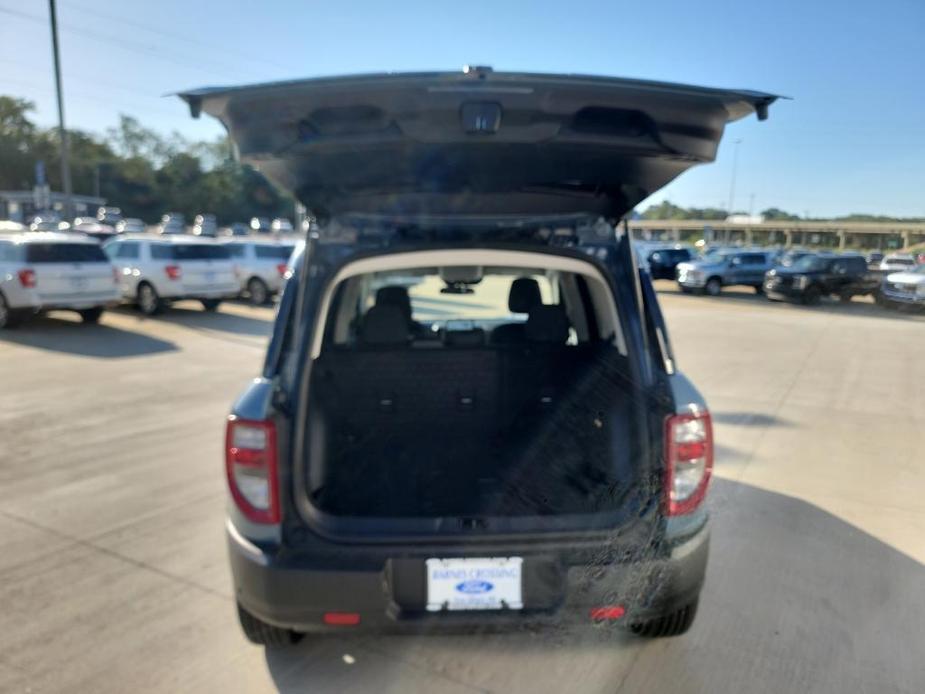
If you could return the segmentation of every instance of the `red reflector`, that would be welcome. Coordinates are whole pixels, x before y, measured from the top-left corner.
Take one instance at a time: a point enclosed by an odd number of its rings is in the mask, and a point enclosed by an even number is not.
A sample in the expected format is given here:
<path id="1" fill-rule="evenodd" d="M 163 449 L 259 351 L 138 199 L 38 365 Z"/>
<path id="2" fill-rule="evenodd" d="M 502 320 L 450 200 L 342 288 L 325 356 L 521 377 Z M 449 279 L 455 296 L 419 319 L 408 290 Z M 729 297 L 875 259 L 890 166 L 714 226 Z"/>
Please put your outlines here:
<path id="1" fill-rule="evenodd" d="M 278 264 L 276 267 L 280 277 L 284 277 L 287 271 L 287 265 L 285 264 Z"/>
<path id="2" fill-rule="evenodd" d="M 17 272 L 20 283 L 23 288 L 36 288 L 36 278 L 35 271 L 31 269 L 24 269 Z"/>
<path id="3" fill-rule="evenodd" d="M 706 444 L 703 440 L 698 442 L 691 442 L 676 444 L 677 460 L 684 461 L 695 460 L 704 457 L 706 450 Z"/>
<path id="4" fill-rule="evenodd" d="M 325 624 L 339 626 L 354 626 L 360 624 L 360 614 L 352 612 L 326 612 L 323 616 L 323 620 Z"/>
<path id="5" fill-rule="evenodd" d="M 165 267 L 165 272 L 168 278 L 172 280 L 176 280 L 180 279 L 182 272 L 180 266 L 173 265 L 169 265 Z"/>
<path id="6" fill-rule="evenodd" d="M 591 619 L 596 621 L 609 620 L 614 620 L 619 619 L 625 615 L 625 608 L 621 605 L 616 605 L 614 606 L 606 606 L 594 608 L 591 609 L 590 614 Z"/>

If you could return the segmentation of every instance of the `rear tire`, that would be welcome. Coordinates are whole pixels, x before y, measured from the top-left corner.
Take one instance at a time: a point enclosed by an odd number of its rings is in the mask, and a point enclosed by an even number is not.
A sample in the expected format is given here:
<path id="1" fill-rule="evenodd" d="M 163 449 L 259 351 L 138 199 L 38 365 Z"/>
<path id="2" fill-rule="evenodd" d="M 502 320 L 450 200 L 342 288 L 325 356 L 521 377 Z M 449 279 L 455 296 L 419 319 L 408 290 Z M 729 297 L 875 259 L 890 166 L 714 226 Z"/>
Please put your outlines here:
<path id="1" fill-rule="evenodd" d="M 21 313 L 9 307 L 9 305 L 4 295 L 0 292 L 0 330 L 4 329 L 13 328 L 20 324 L 22 321 L 22 317 Z"/>
<path id="2" fill-rule="evenodd" d="M 273 626 L 264 622 L 248 612 L 238 602 L 237 609 L 240 624 L 246 638 L 252 643 L 269 647 L 283 647 L 292 645 L 300 641 L 303 635 L 289 630 Z"/>
<path id="3" fill-rule="evenodd" d="M 221 303 L 221 299 L 201 299 L 200 301 L 202 305 L 204 310 L 208 312 L 213 312 L 217 310 Z"/>
<path id="4" fill-rule="evenodd" d="M 90 309 L 86 309 L 78 311 L 79 314 L 83 323 L 92 324 L 98 323 L 103 313 L 104 309 L 100 307 Z"/>
<path id="5" fill-rule="evenodd" d="M 849 293 L 843 293 L 839 294 L 839 301 L 842 303 L 849 303 L 852 301 L 853 295 Z"/>
<path id="6" fill-rule="evenodd" d="M 163 303 L 154 287 L 147 282 L 143 282 L 138 285 L 137 292 L 137 306 L 142 313 L 147 316 L 154 316 L 163 311 Z"/>
<path id="7" fill-rule="evenodd" d="M 635 635 L 645 638 L 658 638 L 678 636 L 687 632 L 693 624 L 696 615 L 699 597 L 692 602 L 671 613 L 652 619 L 630 625 L 630 629 Z"/>
<path id="8" fill-rule="evenodd" d="M 265 282 L 258 278 L 253 278 L 248 281 L 247 288 L 251 304 L 257 306 L 262 306 L 268 303 L 270 294 L 269 290 Z"/>
<path id="9" fill-rule="evenodd" d="M 707 295 L 715 297 L 719 296 L 722 290 L 722 281 L 717 277 L 710 277 L 704 286 L 704 290 Z"/>

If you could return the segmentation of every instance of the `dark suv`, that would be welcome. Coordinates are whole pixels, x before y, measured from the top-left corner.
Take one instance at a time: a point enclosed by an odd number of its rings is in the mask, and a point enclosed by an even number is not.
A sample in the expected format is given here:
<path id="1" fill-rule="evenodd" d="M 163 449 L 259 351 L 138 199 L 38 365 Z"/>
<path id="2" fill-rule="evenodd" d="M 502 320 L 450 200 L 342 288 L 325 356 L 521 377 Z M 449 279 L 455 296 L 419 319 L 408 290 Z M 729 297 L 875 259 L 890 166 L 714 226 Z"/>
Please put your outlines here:
<path id="1" fill-rule="evenodd" d="M 817 304 L 823 296 L 833 295 L 846 302 L 855 296 L 872 294 L 880 287 L 880 275 L 869 272 L 867 260 L 860 255 L 811 254 L 802 257 L 788 267 L 776 267 L 765 274 L 764 289 L 766 296 L 771 300 L 797 300 L 809 305 Z"/>
<path id="2" fill-rule="evenodd" d="M 667 246 L 654 248 L 649 251 L 646 258 L 649 268 L 649 272 L 652 279 L 672 280 L 676 279 L 676 270 L 679 263 L 690 261 L 694 259 L 694 254 L 689 248 Z"/>
<path id="3" fill-rule="evenodd" d="M 203 110 L 223 120 L 241 155 L 298 197 L 317 221 L 281 299 L 262 375 L 249 385 L 233 408 L 227 424 L 228 540 L 240 621 L 249 639 L 270 646 L 290 643 L 303 633 L 350 629 L 427 631 L 442 627 L 617 622 L 646 637 L 682 634 L 693 622 L 707 562 L 708 528 L 704 500 L 713 463 L 712 424 L 703 398 L 677 368 L 649 276 L 636 268 L 629 233 L 618 221 L 639 202 L 697 162 L 713 161 L 725 124 L 754 112 L 764 118 L 773 95 L 594 77 L 506 74 L 481 68 L 459 73 L 358 76 L 183 93 L 194 115 Z"/>

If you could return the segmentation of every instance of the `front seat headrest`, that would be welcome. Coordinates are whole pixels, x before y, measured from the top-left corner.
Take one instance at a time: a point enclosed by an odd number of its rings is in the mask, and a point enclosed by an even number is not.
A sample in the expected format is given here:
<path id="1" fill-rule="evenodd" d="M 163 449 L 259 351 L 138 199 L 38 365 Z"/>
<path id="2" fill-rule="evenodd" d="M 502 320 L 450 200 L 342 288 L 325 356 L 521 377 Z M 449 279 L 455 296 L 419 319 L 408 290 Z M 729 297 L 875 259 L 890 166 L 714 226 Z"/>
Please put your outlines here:
<path id="1" fill-rule="evenodd" d="M 518 277 L 512 282 L 509 293 L 508 302 L 508 307 L 511 312 L 516 313 L 527 313 L 535 306 L 542 303 L 542 299 L 538 282 L 534 279 L 529 277 Z"/>
<path id="2" fill-rule="evenodd" d="M 400 286 L 387 286 L 377 289 L 376 295 L 375 306 L 384 306 L 388 305 L 398 307 L 409 322 L 412 317 L 412 307 L 410 297 L 407 288 Z"/>
<path id="3" fill-rule="evenodd" d="M 540 305 L 534 307 L 530 312 L 525 325 L 525 335 L 528 342 L 551 344 L 563 344 L 568 340 L 570 324 L 562 305 Z"/>
<path id="4" fill-rule="evenodd" d="M 368 310 L 363 317 L 360 325 L 359 336 L 362 343 L 368 345 L 390 345 L 394 346 L 408 344 L 411 337 L 408 321 L 400 308 L 392 304 L 377 305 Z"/>

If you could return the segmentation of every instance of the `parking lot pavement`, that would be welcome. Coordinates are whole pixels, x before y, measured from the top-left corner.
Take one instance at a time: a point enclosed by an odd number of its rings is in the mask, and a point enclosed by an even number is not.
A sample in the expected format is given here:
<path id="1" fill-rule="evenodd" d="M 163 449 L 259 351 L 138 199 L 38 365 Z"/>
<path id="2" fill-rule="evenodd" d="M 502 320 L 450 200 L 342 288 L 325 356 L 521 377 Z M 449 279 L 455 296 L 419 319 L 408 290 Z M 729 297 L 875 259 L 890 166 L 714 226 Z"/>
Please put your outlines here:
<path id="1" fill-rule="evenodd" d="M 666 283 L 661 295 L 679 365 L 707 395 L 715 419 L 718 460 L 711 503 L 714 529 L 708 580 L 697 621 L 690 634 L 670 641 L 647 642 L 617 633 L 592 630 L 487 635 L 311 639 L 289 650 L 266 652 L 245 642 L 236 624 L 223 540 L 222 416 L 239 390 L 259 367 L 273 312 L 229 303 L 214 315 L 185 304 L 157 319 L 142 319 L 129 311 L 108 312 L 99 326 L 78 325 L 63 312 L 0 335 L 0 597 L 4 627 L 0 632 L 0 691 L 206 691 L 651 692 L 920 692 L 925 690 L 925 666 L 919 652 L 925 640 L 925 525 L 922 433 L 925 429 L 925 318 L 892 313 L 862 302 L 807 308 L 772 303 L 748 293 L 731 291 L 716 299 L 678 294 Z"/>

